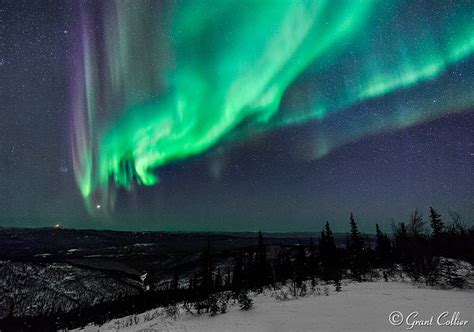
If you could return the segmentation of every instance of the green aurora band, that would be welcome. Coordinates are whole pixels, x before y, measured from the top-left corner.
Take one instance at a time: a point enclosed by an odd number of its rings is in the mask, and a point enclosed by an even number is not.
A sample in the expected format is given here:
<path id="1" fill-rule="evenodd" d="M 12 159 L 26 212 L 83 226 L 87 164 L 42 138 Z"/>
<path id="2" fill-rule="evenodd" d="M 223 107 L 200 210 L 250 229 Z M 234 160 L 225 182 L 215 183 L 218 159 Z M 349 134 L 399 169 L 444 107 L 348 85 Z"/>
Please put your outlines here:
<path id="1" fill-rule="evenodd" d="M 113 207 L 115 187 L 132 188 L 133 184 L 153 185 L 158 182 L 156 169 L 169 163 L 203 153 L 220 142 L 247 138 L 253 133 L 314 121 L 322 124 L 330 115 L 350 111 L 351 106 L 434 81 L 459 62 L 469 60 L 474 50 L 474 25 L 472 5 L 465 3 L 434 4 L 430 2 L 376 1 L 303 1 L 284 0 L 264 1 L 208 1 L 175 2 L 131 1 L 105 2 L 99 12 L 86 3 L 81 3 L 72 89 L 73 131 L 72 144 L 74 167 L 77 182 L 90 212 L 95 204 L 106 204 Z M 409 126 L 472 105 L 474 97 L 469 80 L 454 89 L 437 107 L 424 107 L 424 100 L 406 107 L 394 104 L 392 109 L 379 111 L 383 120 L 371 121 L 359 128 L 346 128 L 330 139 L 321 135 L 315 143 L 315 157 L 320 157 L 347 140 L 382 131 Z"/>

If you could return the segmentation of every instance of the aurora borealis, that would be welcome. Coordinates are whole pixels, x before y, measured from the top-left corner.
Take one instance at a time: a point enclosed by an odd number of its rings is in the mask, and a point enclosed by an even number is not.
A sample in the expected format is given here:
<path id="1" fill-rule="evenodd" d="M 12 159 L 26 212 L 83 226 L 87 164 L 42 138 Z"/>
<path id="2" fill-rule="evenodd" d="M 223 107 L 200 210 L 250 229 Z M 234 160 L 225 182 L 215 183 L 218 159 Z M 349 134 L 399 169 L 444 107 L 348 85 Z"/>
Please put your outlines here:
<path id="1" fill-rule="evenodd" d="M 352 105 L 435 80 L 453 65 L 470 56 L 474 49 L 474 26 L 469 6 L 461 3 L 432 8 L 421 20 L 412 14 L 418 3 L 400 2 L 342 1 L 226 1 L 217 5 L 211 1 L 167 3 L 142 1 L 132 4 L 126 1 L 107 2 L 99 8 L 82 3 L 76 67 L 73 86 L 74 138 L 74 169 L 81 192 L 89 206 L 114 200 L 107 195 L 116 186 L 131 187 L 134 182 L 144 185 L 156 185 L 160 167 L 204 152 L 224 140 L 251 139 L 252 133 L 312 121 L 324 122 L 329 114 L 348 110 Z M 376 132 L 413 125 L 471 105 L 474 99 L 474 92 L 466 86 L 459 86 L 453 94 L 461 94 L 462 100 L 439 100 L 444 106 L 407 108 L 398 111 L 380 110 L 381 120 L 363 129 L 344 128 L 322 148 L 316 139 L 314 149 L 322 156 L 347 136 L 355 138 Z M 241 132 L 240 127 L 244 122 L 252 129 Z"/>
<path id="2" fill-rule="evenodd" d="M 469 129 L 474 122 L 474 37 L 473 4 L 469 1 L 401 1 L 257 0 L 195 1 L 158 0 L 52 1 L 47 4 L 22 2 L 4 4 L 5 54 L 0 56 L 0 66 L 9 82 L 3 100 L 6 134 L 0 147 L 5 161 L 2 165 L 2 216 L 14 225 L 58 223 L 72 215 L 70 224 L 123 228 L 234 230 L 313 228 L 310 221 L 323 222 L 349 210 L 367 214 L 366 219 L 388 223 L 386 212 L 399 219 L 411 209 L 437 205 L 444 214 L 451 208 L 470 218 L 474 211 L 473 173 L 474 133 Z"/>

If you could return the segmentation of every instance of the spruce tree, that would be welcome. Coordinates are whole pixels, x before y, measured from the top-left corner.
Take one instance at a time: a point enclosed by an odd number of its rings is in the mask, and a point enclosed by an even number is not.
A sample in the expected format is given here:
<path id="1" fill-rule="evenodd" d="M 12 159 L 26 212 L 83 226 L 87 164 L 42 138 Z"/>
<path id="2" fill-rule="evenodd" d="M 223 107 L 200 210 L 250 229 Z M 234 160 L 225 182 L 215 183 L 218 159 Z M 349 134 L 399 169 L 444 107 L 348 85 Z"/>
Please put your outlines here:
<path id="1" fill-rule="evenodd" d="M 322 275 L 322 279 L 327 281 L 332 280 L 341 280 L 342 274 L 339 255 L 337 249 L 332 231 L 330 228 L 329 222 L 326 222 L 325 228 L 321 233 L 321 237 L 319 243 L 319 248 L 321 264 Z"/>
<path id="2" fill-rule="evenodd" d="M 213 290 L 213 284 L 212 275 L 213 271 L 212 258 L 212 254 L 210 240 L 207 240 L 207 246 L 203 250 L 201 256 L 201 278 L 202 276 L 201 284 L 201 288 L 202 294 L 206 296 L 210 294 Z"/>
<path id="3" fill-rule="evenodd" d="M 385 267 L 389 266 L 391 263 L 391 245 L 390 240 L 386 234 L 382 232 L 378 224 L 376 224 L 376 245 L 375 249 L 376 259 L 378 266 Z"/>
<path id="4" fill-rule="evenodd" d="M 257 246 L 255 258 L 255 265 L 253 271 L 254 271 L 252 280 L 253 279 L 256 287 L 260 289 L 265 285 L 269 283 L 270 279 L 270 267 L 267 261 L 266 254 L 266 247 L 264 243 L 263 236 L 262 232 L 259 230 L 257 238 Z"/>
<path id="5" fill-rule="evenodd" d="M 294 271 L 294 279 L 298 287 L 302 286 L 303 282 L 306 278 L 306 257 L 305 250 L 304 246 L 300 243 L 297 248 Z"/>
<path id="6" fill-rule="evenodd" d="M 309 268 L 309 272 L 312 280 L 314 280 L 314 279 L 318 273 L 318 262 L 316 254 L 316 250 L 314 244 L 313 237 L 310 238 L 309 255 L 309 263 L 308 261 Z"/>
<path id="7" fill-rule="evenodd" d="M 263 235 L 261 231 L 258 232 L 257 241 L 257 250 L 256 263 L 260 265 L 266 264 L 266 249 L 263 240 Z"/>
<path id="8" fill-rule="evenodd" d="M 430 223 L 432 230 L 431 238 L 433 247 L 433 254 L 438 257 L 441 253 L 442 242 L 442 238 L 444 230 L 444 224 L 442 221 L 441 216 L 434 208 L 430 207 Z"/>
<path id="9" fill-rule="evenodd" d="M 434 237 L 440 237 L 444 229 L 444 224 L 441 219 L 441 216 L 434 208 L 430 207 L 430 222 L 432 229 L 432 236 Z"/>
<path id="10" fill-rule="evenodd" d="M 365 254 L 365 246 L 364 242 L 360 233 L 356 222 L 352 213 L 351 212 L 350 219 L 350 225 L 351 229 L 347 247 L 349 259 L 349 266 L 351 270 L 352 275 L 356 280 L 361 281 L 362 279 L 362 275 L 367 272 L 368 268 L 367 263 L 367 258 Z"/>
<path id="11" fill-rule="evenodd" d="M 235 294 L 238 294 L 243 288 L 243 255 L 241 251 L 235 261 L 234 268 L 232 276 L 232 289 Z"/>
<path id="12" fill-rule="evenodd" d="M 220 269 L 217 269 L 216 275 L 214 279 L 214 290 L 217 292 L 221 291 L 223 286 L 223 278 Z"/>
<path id="13" fill-rule="evenodd" d="M 428 245 L 429 240 L 425 231 L 425 223 L 422 214 L 416 209 L 411 215 L 406 231 L 407 232 L 405 242 L 402 264 L 404 271 L 412 278 L 416 281 L 425 273 L 426 268 L 426 264 L 430 259 L 430 249 Z"/>

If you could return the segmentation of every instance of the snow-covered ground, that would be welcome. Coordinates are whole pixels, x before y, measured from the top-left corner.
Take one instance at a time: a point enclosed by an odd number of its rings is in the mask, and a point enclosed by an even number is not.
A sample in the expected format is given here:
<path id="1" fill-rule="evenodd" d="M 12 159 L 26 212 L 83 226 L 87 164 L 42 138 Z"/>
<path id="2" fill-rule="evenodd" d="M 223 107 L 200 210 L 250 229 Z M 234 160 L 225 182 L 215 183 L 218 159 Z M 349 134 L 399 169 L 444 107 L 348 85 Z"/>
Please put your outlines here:
<path id="1" fill-rule="evenodd" d="M 286 301 L 277 301 L 271 291 L 254 297 L 254 308 L 249 311 L 240 311 L 237 305 L 230 307 L 228 313 L 212 317 L 205 315 L 195 317 L 181 312 L 176 320 L 166 317 L 162 309 L 152 310 L 141 314 L 114 320 L 100 327 L 88 326 L 84 331 L 113 331 L 117 330 L 130 331 L 201 331 L 205 332 L 216 331 L 407 331 L 415 321 L 429 321 L 434 316 L 430 326 L 413 326 L 413 331 L 474 331 L 474 290 L 443 290 L 417 287 L 409 283 L 395 282 L 368 282 L 366 283 L 351 283 L 344 285 L 341 292 L 336 293 L 331 285 L 329 295 L 313 295 Z M 389 315 L 397 310 L 404 316 L 401 325 L 396 326 L 389 324 Z M 441 324 L 451 321 L 459 324 L 468 321 L 466 325 L 448 326 L 438 324 L 438 317 L 445 312 L 449 312 L 439 320 Z M 397 323 L 400 317 L 394 314 L 393 319 Z M 417 317 L 408 315 L 414 312 L 420 313 Z M 458 312 L 457 321 L 451 319 Z"/>

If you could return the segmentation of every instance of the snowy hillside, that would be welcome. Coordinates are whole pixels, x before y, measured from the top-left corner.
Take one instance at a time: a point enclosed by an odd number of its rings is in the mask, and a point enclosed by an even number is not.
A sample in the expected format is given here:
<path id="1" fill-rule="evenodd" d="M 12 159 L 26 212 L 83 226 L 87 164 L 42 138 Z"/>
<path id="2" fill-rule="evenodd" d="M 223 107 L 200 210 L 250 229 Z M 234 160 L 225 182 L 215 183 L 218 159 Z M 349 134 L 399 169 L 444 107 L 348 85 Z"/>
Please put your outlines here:
<path id="1" fill-rule="evenodd" d="M 206 315 L 192 316 L 181 310 L 176 319 L 169 318 L 161 308 L 111 321 L 103 326 L 89 326 L 81 331 L 138 331 L 144 329 L 155 331 L 320 331 L 405 331 L 417 320 L 429 320 L 433 315 L 432 326 L 414 326 L 412 330 L 437 331 L 472 331 L 474 327 L 474 290 L 448 290 L 421 288 L 408 283 L 396 282 L 368 282 L 366 283 L 351 283 L 344 285 L 341 292 L 335 292 L 333 286 L 329 286 L 329 295 L 323 290 L 318 294 L 286 301 L 276 300 L 276 293 L 269 291 L 254 298 L 254 308 L 249 311 L 241 311 L 236 305 L 229 308 L 228 313 L 212 317 Z M 389 316 L 393 311 L 399 311 L 405 316 L 400 326 L 396 326 L 389 324 Z M 437 318 L 444 312 L 449 312 L 439 320 L 442 325 L 451 322 L 458 324 L 469 321 L 462 326 L 438 326 Z M 418 317 L 406 317 L 413 312 L 420 312 Z M 457 321 L 452 319 L 454 312 L 460 312 Z M 394 320 L 399 318 L 394 315 Z"/>
<path id="2" fill-rule="evenodd" d="M 94 305 L 104 301 L 111 301 L 119 298 L 124 295 L 133 295 L 138 294 L 140 285 L 133 280 L 113 278 L 99 271 L 78 268 L 70 265 L 61 263 L 41 264 L 35 264 L 23 262 L 0 261 L 0 319 L 10 315 L 18 317 L 29 317 L 49 314 L 60 311 L 66 312 Z"/>

